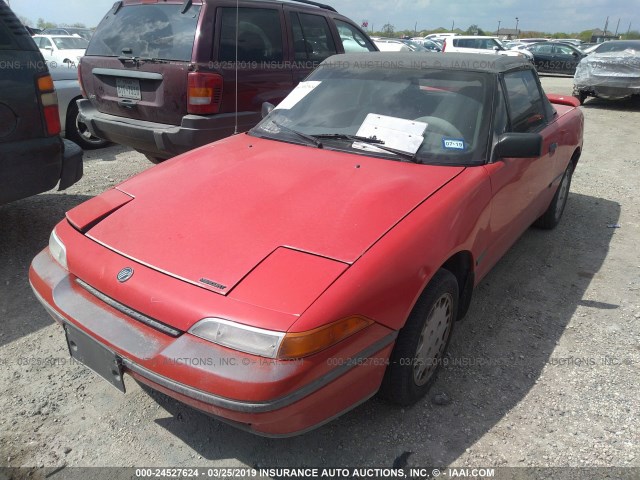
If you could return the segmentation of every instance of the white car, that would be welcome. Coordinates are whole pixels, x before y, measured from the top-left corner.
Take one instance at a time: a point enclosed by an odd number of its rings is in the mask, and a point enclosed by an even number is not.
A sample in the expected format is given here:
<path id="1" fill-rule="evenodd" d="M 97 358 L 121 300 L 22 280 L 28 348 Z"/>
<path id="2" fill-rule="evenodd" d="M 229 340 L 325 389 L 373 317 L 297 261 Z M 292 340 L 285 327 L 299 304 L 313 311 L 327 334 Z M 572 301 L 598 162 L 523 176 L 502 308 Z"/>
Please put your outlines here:
<path id="1" fill-rule="evenodd" d="M 523 57 L 533 61 L 533 54 L 526 50 L 507 50 L 502 44 L 497 37 L 485 36 L 455 36 L 445 38 L 442 51 L 446 53 L 455 52 L 470 53 L 493 54 Z"/>
<path id="2" fill-rule="evenodd" d="M 33 39 L 43 55 L 48 65 L 54 67 L 66 64 L 78 65 L 81 57 L 83 56 L 88 45 L 88 41 L 79 36 L 71 35 L 34 35 Z"/>
<path id="3" fill-rule="evenodd" d="M 386 38 L 373 38 L 374 42 L 378 48 L 382 52 L 409 52 L 413 50 L 407 45 L 399 40 Z"/>

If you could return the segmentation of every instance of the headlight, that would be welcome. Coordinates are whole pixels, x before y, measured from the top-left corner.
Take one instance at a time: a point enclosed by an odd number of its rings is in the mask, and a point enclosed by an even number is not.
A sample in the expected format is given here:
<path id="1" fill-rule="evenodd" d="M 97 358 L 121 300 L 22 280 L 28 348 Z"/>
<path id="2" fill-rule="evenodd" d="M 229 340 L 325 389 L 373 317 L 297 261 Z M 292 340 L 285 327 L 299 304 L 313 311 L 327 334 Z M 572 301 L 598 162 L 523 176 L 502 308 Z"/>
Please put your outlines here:
<path id="1" fill-rule="evenodd" d="M 67 264 L 66 248 L 55 232 L 55 230 L 53 230 L 50 236 L 49 243 L 49 249 L 52 256 L 58 263 L 66 269 L 68 269 Z"/>
<path id="2" fill-rule="evenodd" d="M 264 357 L 275 358 L 285 333 L 281 332 L 277 332 L 261 329 L 240 324 L 217 318 L 207 318 L 200 321 L 188 331 L 193 335 L 220 345 L 244 352 Z"/>
<path id="3" fill-rule="evenodd" d="M 188 332 L 193 335 L 217 344 L 243 352 L 265 357 L 285 359 L 302 358 L 323 350 L 358 332 L 374 322 L 369 319 L 358 316 L 352 316 L 310 331 L 298 333 L 289 333 L 272 331 L 248 326 L 217 318 L 210 318 L 204 319 L 195 324 Z"/>

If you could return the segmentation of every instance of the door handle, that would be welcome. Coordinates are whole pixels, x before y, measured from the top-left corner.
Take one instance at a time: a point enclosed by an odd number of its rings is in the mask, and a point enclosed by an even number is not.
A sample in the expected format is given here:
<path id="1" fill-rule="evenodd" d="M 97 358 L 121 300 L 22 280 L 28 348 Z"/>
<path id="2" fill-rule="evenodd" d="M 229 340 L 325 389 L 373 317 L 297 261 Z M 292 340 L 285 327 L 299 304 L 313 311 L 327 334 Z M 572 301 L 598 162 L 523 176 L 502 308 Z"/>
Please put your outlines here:
<path id="1" fill-rule="evenodd" d="M 552 154 L 554 154 L 557 149 L 558 145 L 557 142 L 554 142 L 550 144 L 549 148 L 549 152 Z"/>

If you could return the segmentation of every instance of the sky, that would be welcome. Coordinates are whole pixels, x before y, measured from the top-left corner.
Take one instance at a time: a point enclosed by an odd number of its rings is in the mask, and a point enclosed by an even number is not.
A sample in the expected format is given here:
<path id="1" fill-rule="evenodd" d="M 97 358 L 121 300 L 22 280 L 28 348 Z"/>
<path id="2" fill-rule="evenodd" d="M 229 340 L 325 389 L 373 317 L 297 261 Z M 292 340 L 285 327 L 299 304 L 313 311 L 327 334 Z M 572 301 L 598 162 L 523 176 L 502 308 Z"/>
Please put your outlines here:
<path id="1" fill-rule="evenodd" d="M 390 23 L 398 30 L 413 29 L 417 26 L 417 30 L 443 28 L 450 29 L 452 24 L 464 30 L 474 24 L 487 31 L 497 31 L 499 21 L 501 28 L 516 28 L 516 18 L 518 18 L 518 29 L 525 31 L 559 32 L 572 33 L 597 28 L 604 29 L 606 20 L 609 15 L 608 30 L 615 32 L 619 20 L 618 33 L 626 33 L 631 22 L 631 30 L 640 30 L 640 0 L 472 0 L 323 0 L 343 14 L 360 24 L 363 20 L 368 20 L 370 29 L 380 30 L 384 24 Z M 115 0 L 8 0 L 12 8 L 18 15 L 32 20 L 34 27 L 38 18 L 55 23 L 83 23 L 90 27 L 96 26 L 102 17 L 113 4 Z"/>

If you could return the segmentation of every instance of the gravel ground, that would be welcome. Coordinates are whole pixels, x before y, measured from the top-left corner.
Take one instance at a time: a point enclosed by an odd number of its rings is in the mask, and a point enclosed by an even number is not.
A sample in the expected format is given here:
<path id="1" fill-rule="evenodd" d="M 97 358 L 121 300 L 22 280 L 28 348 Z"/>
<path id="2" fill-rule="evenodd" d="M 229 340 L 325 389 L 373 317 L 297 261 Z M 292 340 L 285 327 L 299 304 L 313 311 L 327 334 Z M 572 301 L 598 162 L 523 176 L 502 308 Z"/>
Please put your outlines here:
<path id="1" fill-rule="evenodd" d="M 118 145 L 85 154 L 85 178 L 64 193 L 51 192 L 0 207 L 0 391 L 0 466 L 29 467 L 36 478 L 43 467 L 99 466 L 188 466 L 260 467 L 341 466 L 576 467 L 640 467 L 639 415 L 640 355 L 640 202 L 637 194 L 640 183 L 640 102 L 608 102 L 592 99 L 583 106 L 586 122 L 584 153 L 575 174 L 567 209 L 561 225 L 552 232 L 530 229 L 478 287 L 467 320 L 456 325 L 446 368 L 442 370 L 429 398 L 407 409 L 391 406 L 376 398 L 328 425 L 299 438 L 276 440 L 261 438 L 234 429 L 157 393 L 147 393 L 129 378 L 125 396 L 80 365 L 69 361 L 63 334 L 33 296 L 26 277 L 30 260 L 46 245 L 49 232 L 67 210 L 151 165 L 143 156 Z M 571 94 L 571 78 L 546 77 L 542 80 L 547 92 Z M 566 471 L 564 477 L 586 478 L 580 470 Z M 638 478 L 640 470 L 626 470 L 627 478 Z M 49 478 L 65 478 L 64 469 Z"/>

